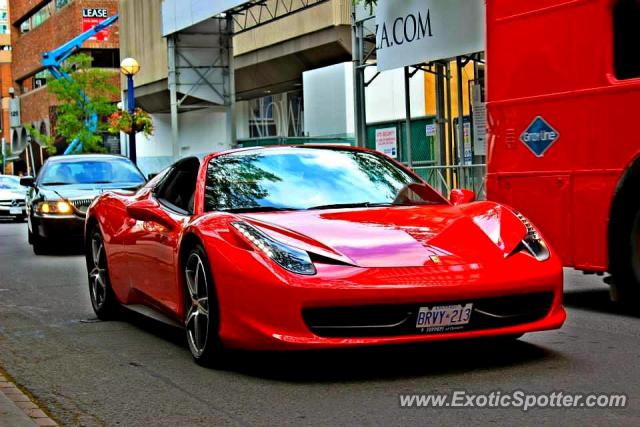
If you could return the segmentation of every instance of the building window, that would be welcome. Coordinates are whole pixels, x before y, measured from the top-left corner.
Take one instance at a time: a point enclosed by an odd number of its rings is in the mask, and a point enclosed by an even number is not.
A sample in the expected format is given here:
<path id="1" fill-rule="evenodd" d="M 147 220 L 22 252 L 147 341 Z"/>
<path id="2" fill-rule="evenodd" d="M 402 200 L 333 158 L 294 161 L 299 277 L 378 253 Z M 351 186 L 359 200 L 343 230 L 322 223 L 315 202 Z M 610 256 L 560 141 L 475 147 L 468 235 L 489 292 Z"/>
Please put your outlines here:
<path id="1" fill-rule="evenodd" d="M 89 49 L 87 50 L 83 50 L 83 52 L 89 54 L 92 58 L 92 62 L 91 66 L 95 68 L 113 68 L 120 69 L 120 56 L 119 49 Z"/>
<path id="2" fill-rule="evenodd" d="M 637 40 L 640 40 L 640 0 L 618 0 L 613 9 L 614 47 L 614 67 L 616 76 L 619 80 L 640 77 L 640 45 Z"/>
<path id="3" fill-rule="evenodd" d="M 302 91 L 295 91 L 258 98 L 250 101 L 249 138 L 288 137 L 296 137 L 303 136 L 303 104 Z"/>
<path id="4" fill-rule="evenodd" d="M 252 138 L 261 138 L 273 136 L 277 136 L 277 130 L 274 115 L 279 115 L 279 111 L 273 111 L 278 109 L 278 106 L 274 102 L 274 97 L 270 96 L 250 100 L 251 115 L 249 124 L 250 136 Z"/>
<path id="5" fill-rule="evenodd" d="M 45 70 L 42 71 L 34 75 L 32 80 L 33 84 L 32 83 L 32 88 L 35 89 L 45 86 L 47 83 L 47 79 L 50 75 L 49 71 Z"/>
<path id="6" fill-rule="evenodd" d="M 57 0 L 55 1 L 56 9 L 60 9 L 62 8 L 71 2 L 73 0 Z"/>
<path id="7" fill-rule="evenodd" d="M 21 23 L 19 27 L 21 33 L 26 33 L 34 29 L 39 26 L 47 20 L 58 10 L 70 3 L 73 0 L 51 0 L 47 2 Z"/>

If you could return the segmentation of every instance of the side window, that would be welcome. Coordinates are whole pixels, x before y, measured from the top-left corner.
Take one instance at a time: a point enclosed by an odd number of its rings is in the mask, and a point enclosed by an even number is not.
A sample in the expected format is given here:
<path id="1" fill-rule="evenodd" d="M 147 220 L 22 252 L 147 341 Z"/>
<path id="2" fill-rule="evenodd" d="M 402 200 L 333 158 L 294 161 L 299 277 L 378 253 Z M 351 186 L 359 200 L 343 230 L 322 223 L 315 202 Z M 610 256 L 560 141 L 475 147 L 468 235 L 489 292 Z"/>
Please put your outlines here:
<path id="1" fill-rule="evenodd" d="M 157 199 L 165 206 L 181 214 L 193 214 L 195 192 L 200 162 L 197 158 L 188 158 L 180 161 L 173 166 L 166 177 L 161 182 L 154 192 Z"/>
<path id="2" fill-rule="evenodd" d="M 618 0 L 615 4 L 613 10 L 614 57 L 614 66 L 616 78 L 621 80 L 640 77 L 640 0 Z"/>

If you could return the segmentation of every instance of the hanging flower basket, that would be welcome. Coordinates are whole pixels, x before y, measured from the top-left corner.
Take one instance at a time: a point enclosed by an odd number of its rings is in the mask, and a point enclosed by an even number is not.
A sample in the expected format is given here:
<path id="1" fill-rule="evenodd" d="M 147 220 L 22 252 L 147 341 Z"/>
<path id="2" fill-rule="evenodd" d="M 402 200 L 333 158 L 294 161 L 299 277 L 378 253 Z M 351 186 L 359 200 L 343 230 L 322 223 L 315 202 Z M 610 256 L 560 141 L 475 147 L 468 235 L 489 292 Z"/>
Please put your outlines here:
<path id="1" fill-rule="evenodd" d="M 146 136 L 152 136 L 154 130 L 152 118 L 149 114 L 140 108 L 136 108 L 132 114 L 127 111 L 118 111 L 112 114 L 108 119 L 109 131 L 110 133 L 115 134 L 121 132 L 129 134 L 133 131 L 137 132 L 141 132 Z"/>

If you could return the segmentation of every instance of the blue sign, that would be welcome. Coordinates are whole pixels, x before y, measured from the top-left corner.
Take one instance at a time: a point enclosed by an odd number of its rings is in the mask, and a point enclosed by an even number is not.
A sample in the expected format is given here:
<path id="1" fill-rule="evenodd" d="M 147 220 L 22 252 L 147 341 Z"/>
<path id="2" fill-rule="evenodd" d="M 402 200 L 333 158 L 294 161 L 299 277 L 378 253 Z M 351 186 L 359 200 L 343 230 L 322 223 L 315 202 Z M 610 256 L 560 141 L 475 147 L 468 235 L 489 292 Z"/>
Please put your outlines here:
<path id="1" fill-rule="evenodd" d="M 538 115 L 520 137 L 520 140 L 538 157 L 542 157 L 545 153 L 560 137 L 559 133 L 546 121 Z"/>

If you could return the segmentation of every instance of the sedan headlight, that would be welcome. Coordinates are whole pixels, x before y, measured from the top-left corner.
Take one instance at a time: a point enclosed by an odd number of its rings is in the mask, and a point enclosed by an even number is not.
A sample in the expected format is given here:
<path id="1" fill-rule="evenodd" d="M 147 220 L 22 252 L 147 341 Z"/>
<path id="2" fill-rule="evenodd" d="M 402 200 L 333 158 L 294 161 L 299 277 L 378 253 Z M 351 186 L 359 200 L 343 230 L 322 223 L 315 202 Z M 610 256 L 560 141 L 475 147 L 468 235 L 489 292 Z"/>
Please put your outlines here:
<path id="1" fill-rule="evenodd" d="M 280 242 L 268 236 L 249 224 L 244 222 L 235 222 L 231 224 L 250 242 L 267 256 L 279 265 L 287 270 L 297 274 L 306 275 L 312 275 L 316 274 L 316 269 L 307 252 L 290 246 Z"/>
<path id="2" fill-rule="evenodd" d="M 53 215 L 68 215 L 72 214 L 74 210 L 72 205 L 68 202 L 64 200 L 56 200 L 54 201 L 45 201 L 41 202 L 36 205 L 36 211 L 38 214 Z"/>
<path id="3" fill-rule="evenodd" d="M 514 250 L 512 254 L 522 251 L 525 251 L 532 255 L 537 261 L 546 261 L 550 256 L 550 252 L 548 247 L 537 230 L 528 220 L 525 216 L 515 210 L 514 213 L 525 226 L 527 233 L 523 239 Z"/>

